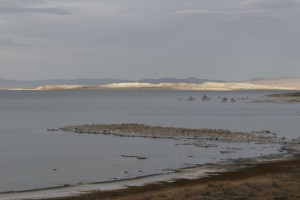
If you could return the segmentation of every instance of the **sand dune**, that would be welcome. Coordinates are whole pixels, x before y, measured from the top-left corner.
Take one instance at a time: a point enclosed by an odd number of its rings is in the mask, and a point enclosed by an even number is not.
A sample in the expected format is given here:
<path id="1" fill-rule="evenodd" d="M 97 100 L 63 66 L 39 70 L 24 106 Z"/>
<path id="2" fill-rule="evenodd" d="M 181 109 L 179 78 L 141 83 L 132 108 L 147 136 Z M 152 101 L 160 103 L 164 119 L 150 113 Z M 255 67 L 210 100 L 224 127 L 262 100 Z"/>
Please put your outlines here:
<path id="1" fill-rule="evenodd" d="M 300 90 L 300 78 L 296 77 L 292 78 L 285 78 L 269 79 L 255 80 L 244 82 L 247 83 L 248 83 L 256 85 L 275 86 L 276 87 L 289 87 L 294 88 L 298 90 Z"/>
<path id="2" fill-rule="evenodd" d="M 259 84 L 258 82 L 252 83 L 248 83 L 244 82 L 240 83 L 229 82 L 225 83 L 211 82 L 206 82 L 202 84 L 184 83 L 160 83 L 158 84 L 134 82 L 136 83 L 116 83 L 100 85 L 48 85 L 25 89 L 19 89 L 22 90 L 68 90 L 91 89 L 107 89 L 112 90 L 116 89 L 120 90 L 137 89 L 168 90 L 200 90 L 198 91 L 205 90 L 221 91 L 242 90 L 269 90 L 267 89 L 274 90 L 295 90 L 300 89 L 300 85 L 297 87 L 292 87 L 285 83 L 286 87 L 279 84 L 263 83 Z"/>

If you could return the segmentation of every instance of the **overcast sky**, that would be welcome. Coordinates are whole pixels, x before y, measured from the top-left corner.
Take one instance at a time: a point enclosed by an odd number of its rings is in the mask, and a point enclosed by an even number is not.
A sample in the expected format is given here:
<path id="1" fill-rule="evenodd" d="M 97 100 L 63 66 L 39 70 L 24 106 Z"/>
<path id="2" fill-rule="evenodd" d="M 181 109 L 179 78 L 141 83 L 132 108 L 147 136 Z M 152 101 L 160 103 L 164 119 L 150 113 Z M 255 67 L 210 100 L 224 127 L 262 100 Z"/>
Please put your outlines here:
<path id="1" fill-rule="evenodd" d="M 28 80 L 32 79 L 75 78 L 117 78 L 132 79 L 170 77 L 191 77 L 233 80 L 241 80 L 259 77 L 300 76 L 300 0 L 0 0 L 0 77 L 4 78 Z"/>

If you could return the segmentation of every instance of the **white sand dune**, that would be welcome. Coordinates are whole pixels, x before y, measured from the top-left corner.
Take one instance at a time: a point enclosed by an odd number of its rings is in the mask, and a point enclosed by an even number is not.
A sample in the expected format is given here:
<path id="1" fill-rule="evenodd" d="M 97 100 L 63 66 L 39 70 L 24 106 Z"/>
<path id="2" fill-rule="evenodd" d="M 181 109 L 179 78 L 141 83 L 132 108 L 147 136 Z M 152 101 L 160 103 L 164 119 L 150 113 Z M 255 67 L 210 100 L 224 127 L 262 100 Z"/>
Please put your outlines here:
<path id="1" fill-rule="evenodd" d="M 109 89 L 122 89 L 139 88 L 152 89 L 150 88 L 157 89 L 165 89 L 184 90 L 219 90 L 223 91 L 232 90 L 245 90 L 266 89 L 270 89 L 289 90 L 294 89 L 296 88 L 289 87 L 285 87 L 266 85 L 262 85 L 247 83 L 224 83 L 210 82 L 206 82 L 202 84 L 180 83 L 162 83 L 158 84 L 142 83 L 120 83 L 103 85 L 102 87 Z"/>
<path id="2" fill-rule="evenodd" d="M 107 89 L 112 90 L 116 89 L 120 90 L 137 89 L 141 89 L 164 90 L 162 89 L 171 90 L 195 90 L 202 91 L 200 90 L 207 91 L 205 90 L 220 91 L 244 90 L 296 90 L 300 89 L 300 82 L 298 87 L 292 87 L 287 84 L 283 84 L 283 86 L 280 84 L 275 84 L 260 82 L 251 83 L 249 82 L 234 83 L 234 82 L 223 83 L 213 82 L 206 82 L 202 84 L 184 83 L 162 83 L 156 84 L 135 82 L 137 83 L 117 83 L 101 85 L 47 85 L 36 87 L 37 88 L 19 89 L 20 90 L 68 90 L 91 89 Z"/>
<path id="3" fill-rule="evenodd" d="M 292 78 L 285 78 L 269 79 L 257 80 L 244 82 L 247 83 L 248 83 L 256 85 L 276 86 L 283 87 L 289 87 L 294 88 L 298 90 L 300 90 L 300 78 L 296 77 Z"/>

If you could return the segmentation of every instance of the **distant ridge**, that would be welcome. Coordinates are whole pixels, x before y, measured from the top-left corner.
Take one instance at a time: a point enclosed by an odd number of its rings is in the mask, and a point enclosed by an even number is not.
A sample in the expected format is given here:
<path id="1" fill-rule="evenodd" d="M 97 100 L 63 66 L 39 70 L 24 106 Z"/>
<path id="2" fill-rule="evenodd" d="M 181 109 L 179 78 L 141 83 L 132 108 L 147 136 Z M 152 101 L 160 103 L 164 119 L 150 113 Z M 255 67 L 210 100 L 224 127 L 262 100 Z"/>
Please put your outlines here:
<path id="1" fill-rule="evenodd" d="M 261 79 L 263 78 L 257 79 L 253 79 L 249 81 L 245 81 L 245 83 L 248 83 L 258 85 L 272 86 L 277 87 L 287 87 L 294 88 L 298 90 L 300 89 L 300 77 L 278 77 L 280 78 L 268 79 Z"/>
<path id="2" fill-rule="evenodd" d="M 166 83 L 189 83 L 200 84 L 206 82 L 224 82 L 226 81 L 217 80 L 199 79 L 194 77 L 190 77 L 188 78 L 180 79 L 176 78 L 172 78 L 148 79 L 134 80 L 116 79 L 112 78 L 98 79 L 69 79 L 71 80 L 63 79 L 54 79 L 46 80 L 24 81 L 14 80 L 4 79 L 0 78 L 0 88 L 4 89 L 19 88 L 28 88 L 41 86 L 46 85 L 99 85 L 117 83 L 133 83 L 137 82 L 142 83 L 151 83 L 155 84 Z"/>
<path id="3" fill-rule="evenodd" d="M 0 78 L 0 88 L 5 89 L 17 88 L 21 88 L 36 87 L 46 85 L 98 85 L 116 83 L 133 82 L 135 82 L 130 80 L 116 79 L 111 78 L 101 79 L 73 79 L 69 80 L 65 79 L 56 79 L 44 80 L 24 81 L 14 80 L 4 79 Z"/>
<path id="4" fill-rule="evenodd" d="M 285 87 L 277 86 L 271 86 L 254 84 L 246 83 L 234 83 L 230 82 L 224 83 L 210 82 L 206 82 L 201 84 L 187 83 L 142 83 L 136 82 L 134 83 L 117 83 L 98 85 L 46 85 L 33 88 L 21 89 L 14 89 L 17 90 L 179 90 L 210 91 L 222 91 L 245 90 L 295 90 L 296 88 Z"/>
<path id="5" fill-rule="evenodd" d="M 225 82 L 227 81 L 219 80 L 205 79 L 201 79 L 193 77 L 190 77 L 182 79 L 174 78 L 169 78 L 151 79 L 142 79 L 137 82 L 144 83 L 150 83 L 154 84 L 167 83 L 186 83 L 201 84 L 207 82 Z"/>
<path id="6" fill-rule="evenodd" d="M 274 88 L 274 89 L 278 88 L 294 90 L 300 90 L 300 77 L 283 77 L 271 79 L 258 78 L 245 81 L 226 81 L 222 80 L 202 79 L 197 78 L 193 77 L 181 79 L 175 78 L 168 78 L 150 79 L 152 78 L 137 80 L 130 80 L 109 78 L 103 79 L 73 79 L 69 80 L 63 79 L 39 80 L 33 81 L 24 81 L 4 79 L 0 79 L 0 89 L 23 89 L 44 88 L 67 89 L 74 88 L 82 89 L 103 88 L 128 88 L 126 89 L 135 88 L 145 88 L 149 89 L 153 88 L 157 89 L 161 88 L 176 89 L 206 89 L 208 88 L 213 89 L 220 88 L 218 89 L 238 88 L 242 89 L 251 88 L 262 88 L 269 89 Z"/>

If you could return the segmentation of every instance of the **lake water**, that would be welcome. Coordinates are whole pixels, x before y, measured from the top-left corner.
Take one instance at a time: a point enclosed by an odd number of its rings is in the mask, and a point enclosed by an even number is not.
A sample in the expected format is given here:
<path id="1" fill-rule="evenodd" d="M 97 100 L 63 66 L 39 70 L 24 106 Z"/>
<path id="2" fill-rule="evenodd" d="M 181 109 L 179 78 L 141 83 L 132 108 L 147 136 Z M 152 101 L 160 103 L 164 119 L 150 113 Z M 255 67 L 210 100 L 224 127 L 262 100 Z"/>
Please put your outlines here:
<path id="1" fill-rule="evenodd" d="M 28 190 L 61 186 L 67 184 L 80 184 L 115 180 L 168 172 L 173 169 L 211 162 L 216 162 L 228 159 L 266 155 L 277 153 L 280 146 L 250 143 L 242 144 L 215 142 L 218 147 L 212 148 L 202 148 L 191 145 L 183 145 L 186 141 L 167 139 L 132 138 L 96 135 L 91 135 L 57 132 L 47 132 L 47 128 L 58 128 L 68 125 L 91 123 L 141 123 L 152 125 L 198 128 L 218 128 L 242 131 L 249 131 L 266 129 L 276 133 L 282 137 L 292 138 L 299 137 L 300 104 L 258 103 L 250 103 L 239 101 L 235 103 L 222 103 L 218 97 L 238 98 L 249 97 L 249 101 L 262 98 L 264 94 L 275 93 L 270 91 L 232 92 L 156 91 L 0 91 L 0 192 Z M 219 152 L 234 147 L 243 149 L 230 154 L 223 154 Z M 144 156 L 148 158 L 144 160 L 121 157 L 120 155 Z M 201 98 L 205 93 L 212 99 L 208 102 L 202 102 Z M 190 96 L 196 97 L 196 101 L 192 102 L 184 101 Z"/>

